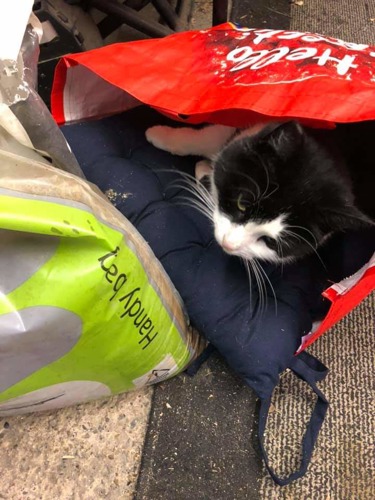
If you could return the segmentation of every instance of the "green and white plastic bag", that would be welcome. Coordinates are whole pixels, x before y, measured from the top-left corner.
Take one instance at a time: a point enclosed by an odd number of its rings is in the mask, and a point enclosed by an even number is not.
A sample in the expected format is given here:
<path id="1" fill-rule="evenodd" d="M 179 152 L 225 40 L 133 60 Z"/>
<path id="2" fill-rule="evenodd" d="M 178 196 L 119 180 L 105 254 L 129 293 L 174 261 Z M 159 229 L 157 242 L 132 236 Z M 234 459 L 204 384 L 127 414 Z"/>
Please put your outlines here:
<path id="1" fill-rule="evenodd" d="M 35 103 L 40 104 L 37 94 L 23 82 L 28 93 L 24 102 L 0 103 L 0 403 L 0 416 L 56 408 L 138 388 L 169 378 L 184 369 L 201 351 L 203 343 L 189 325 L 179 296 L 159 262 L 138 232 L 109 202 L 97 188 L 79 176 L 79 169 L 67 149 L 59 158 L 65 160 L 66 171 L 53 165 L 55 157 L 36 148 L 16 115 L 22 115 L 22 105 L 29 106 L 29 119 Z M 60 141 L 51 117 L 45 112 L 42 127 L 46 127 L 45 120 L 50 120 L 50 133 Z"/>

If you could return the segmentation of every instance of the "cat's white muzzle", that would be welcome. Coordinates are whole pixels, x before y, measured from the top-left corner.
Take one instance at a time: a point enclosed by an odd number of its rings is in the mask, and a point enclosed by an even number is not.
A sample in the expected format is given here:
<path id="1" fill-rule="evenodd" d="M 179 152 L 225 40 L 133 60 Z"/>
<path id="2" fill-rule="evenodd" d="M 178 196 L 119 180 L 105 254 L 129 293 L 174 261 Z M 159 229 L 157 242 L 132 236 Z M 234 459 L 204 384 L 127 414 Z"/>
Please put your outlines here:
<path id="1" fill-rule="evenodd" d="M 246 224 L 237 224 L 230 221 L 230 219 L 218 211 L 215 211 L 213 219 L 215 232 L 215 237 L 217 241 L 226 253 L 241 257 L 247 260 L 258 259 L 275 262 L 281 260 L 276 252 L 268 247 L 266 243 L 260 239 L 263 235 L 277 238 L 282 229 L 282 222 L 278 220 L 260 224 L 253 222 L 249 222 Z"/>

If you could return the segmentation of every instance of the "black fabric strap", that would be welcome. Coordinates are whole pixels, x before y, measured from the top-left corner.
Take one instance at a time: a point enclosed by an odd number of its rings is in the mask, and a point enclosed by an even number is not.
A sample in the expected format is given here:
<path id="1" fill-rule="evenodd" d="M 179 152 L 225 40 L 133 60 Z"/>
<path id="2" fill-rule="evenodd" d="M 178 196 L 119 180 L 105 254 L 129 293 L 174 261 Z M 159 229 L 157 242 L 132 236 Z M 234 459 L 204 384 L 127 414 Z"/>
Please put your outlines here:
<path id="1" fill-rule="evenodd" d="M 307 382 L 317 396 L 316 402 L 302 442 L 302 457 L 299 469 L 288 476 L 284 478 L 280 478 L 269 465 L 268 457 L 264 447 L 264 435 L 271 401 L 271 397 L 262 399 L 259 414 L 259 440 L 261 450 L 266 467 L 277 485 L 284 486 L 301 477 L 306 473 L 312 454 L 314 446 L 316 441 L 328 407 L 328 402 L 321 391 L 316 386 L 316 382 L 323 379 L 329 371 L 318 359 L 303 351 L 299 356 L 294 358 L 290 367 L 297 376 Z"/>
<path id="2" fill-rule="evenodd" d="M 207 346 L 199 356 L 185 369 L 184 373 L 191 377 L 195 376 L 198 371 L 203 363 L 208 359 L 215 350 L 215 348 L 212 344 L 208 344 Z"/>

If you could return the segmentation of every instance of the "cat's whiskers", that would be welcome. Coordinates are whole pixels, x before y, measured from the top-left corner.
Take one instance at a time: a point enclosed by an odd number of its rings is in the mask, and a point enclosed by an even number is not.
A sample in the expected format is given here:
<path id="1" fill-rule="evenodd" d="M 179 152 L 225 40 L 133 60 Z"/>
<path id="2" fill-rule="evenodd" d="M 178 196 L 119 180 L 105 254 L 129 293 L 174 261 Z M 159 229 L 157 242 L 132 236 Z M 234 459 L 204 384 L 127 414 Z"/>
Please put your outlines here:
<path id="1" fill-rule="evenodd" d="M 284 265 L 284 259 L 283 250 L 281 242 L 279 238 L 276 238 L 276 242 L 278 250 L 278 254 L 280 254 L 281 262 L 281 273 L 283 273 Z"/>
<path id="2" fill-rule="evenodd" d="M 190 198 L 185 197 L 181 197 L 179 198 L 185 202 L 180 204 L 186 206 L 187 206 L 197 210 L 210 220 L 213 222 L 213 212 L 212 212 L 203 204 L 197 201 Z"/>
<path id="3" fill-rule="evenodd" d="M 237 174 L 235 175 L 240 175 L 244 177 L 250 181 L 251 182 L 252 182 L 255 187 L 257 191 L 257 193 L 256 200 L 260 199 L 261 194 L 261 190 L 259 184 L 250 176 L 244 172 L 239 171 L 235 173 Z"/>
<path id="4" fill-rule="evenodd" d="M 268 199 L 271 195 L 275 193 L 279 188 L 280 187 L 279 184 L 276 184 L 274 189 L 265 196 L 262 197 L 262 200 Z"/>
<path id="5" fill-rule="evenodd" d="M 315 243 L 315 247 L 317 248 L 318 247 L 318 243 L 316 238 L 314 234 L 310 230 L 303 226 L 289 225 L 288 224 L 288 228 L 295 229 L 300 229 L 305 231 L 311 235 Z"/>
<path id="6" fill-rule="evenodd" d="M 182 178 L 172 182 L 169 187 L 179 188 L 193 195 L 193 198 L 181 196 L 179 198 L 186 201 L 185 205 L 188 205 L 198 210 L 210 220 L 213 221 L 213 217 L 215 206 L 215 204 L 211 194 L 203 184 L 199 182 L 197 182 L 195 178 L 186 173 L 181 173 Z"/>
<path id="7" fill-rule="evenodd" d="M 169 184 L 168 189 L 175 188 L 182 189 L 180 190 L 187 191 L 197 197 L 202 201 L 210 205 L 214 202 L 210 199 L 210 195 L 205 195 L 207 194 L 198 187 L 198 186 L 193 184 L 186 180 L 176 180 Z"/>
<path id="8" fill-rule="evenodd" d="M 273 286 L 268 276 L 260 262 L 254 260 L 254 265 L 255 263 L 262 276 L 263 273 L 264 279 L 263 277 L 264 289 L 266 293 L 266 280 L 272 292 L 274 298 L 275 308 L 275 313 L 277 316 L 277 299 L 275 291 Z"/>
<path id="9" fill-rule="evenodd" d="M 204 195 L 211 204 L 214 204 L 211 193 L 210 192 L 202 182 L 198 180 L 193 176 L 190 175 L 186 173 L 181 173 L 181 174 L 184 179 L 194 190 L 198 190 L 202 195 Z"/>
<path id="10" fill-rule="evenodd" d="M 259 307 L 256 314 L 257 317 L 258 313 L 262 316 L 266 305 L 266 297 L 264 289 L 264 283 L 256 264 L 256 260 L 248 260 L 249 263 L 257 284 L 259 295 Z"/>
<path id="11" fill-rule="evenodd" d="M 259 163 L 263 168 L 265 172 L 266 176 L 266 187 L 262 195 L 261 195 L 260 199 L 264 200 L 266 196 L 270 185 L 270 179 L 268 170 L 266 165 L 265 164 L 261 155 L 257 154 L 258 160 L 259 158 Z"/>
<path id="12" fill-rule="evenodd" d="M 234 205 L 236 205 L 238 201 L 238 196 L 234 196 L 236 197 L 227 197 L 227 201 L 231 202 Z M 249 193 L 253 195 L 254 198 L 252 202 L 253 204 L 257 203 L 257 199 L 255 198 L 254 193 L 252 193 L 249 189 L 248 191 Z M 246 190 L 241 188 L 242 191 L 246 191 Z M 241 198 L 242 200 L 242 195 Z"/>
<path id="13" fill-rule="evenodd" d="M 193 186 L 188 184 L 186 184 L 183 188 L 202 202 L 207 208 L 213 212 L 215 205 L 211 195 L 210 195 L 208 191 L 197 185 Z"/>
<path id="14" fill-rule="evenodd" d="M 250 264 L 248 260 L 244 258 L 241 258 L 241 261 L 242 259 L 244 265 L 247 272 L 249 284 L 249 309 L 251 312 L 252 308 L 252 303 L 253 299 L 252 290 L 252 277 L 251 275 Z"/>
<path id="15" fill-rule="evenodd" d="M 269 173 L 268 168 L 264 160 L 263 156 L 256 152 L 257 151 L 252 151 L 252 154 L 256 156 L 258 160 L 259 165 L 261 165 L 264 170 L 266 177 L 266 186 L 264 190 L 262 195 L 259 196 L 259 200 L 263 200 L 268 198 L 275 192 L 279 189 L 279 185 L 277 184 L 275 188 L 270 192 L 268 192 L 270 187 L 271 186 Z"/>
<path id="16" fill-rule="evenodd" d="M 253 199 L 253 203 L 255 203 L 259 200 L 258 199 L 255 193 L 250 189 L 242 186 L 241 188 L 241 192 L 248 193 L 252 195 Z M 237 201 L 237 197 L 236 200 L 231 200 L 233 201 Z"/>
<path id="17" fill-rule="evenodd" d="M 311 248 L 318 258 L 324 268 L 326 269 L 326 266 L 322 259 L 317 250 L 307 239 L 296 233 L 285 228 L 283 232 L 295 238 L 305 242 Z"/>

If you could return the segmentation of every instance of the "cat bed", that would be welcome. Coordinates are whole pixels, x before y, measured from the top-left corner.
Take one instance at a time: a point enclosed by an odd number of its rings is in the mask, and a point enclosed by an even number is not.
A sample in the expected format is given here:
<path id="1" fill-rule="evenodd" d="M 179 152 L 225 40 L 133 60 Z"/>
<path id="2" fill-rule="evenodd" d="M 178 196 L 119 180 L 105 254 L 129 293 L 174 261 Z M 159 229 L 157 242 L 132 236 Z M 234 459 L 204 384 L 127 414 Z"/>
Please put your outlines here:
<path id="1" fill-rule="evenodd" d="M 277 483 L 283 485 L 300 476 L 306 471 L 314 443 L 327 408 L 327 402 L 315 384 L 325 376 L 327 370 L 319 361 L 305 352 L 295 355 L 304 337 L 312 330 L 314 322 L 321 320 L 328 311 L 329 303 L 321 294 L 329 285 L 355 273 L 370 260 L 374 248 L 375 230 L 370 229 L 338 235 L 330 240 L 320 253 L 323 263 L 314 255 L 298 263 L 283 267 L 263 263 L 264 294 L 260 294 L 256 279 L 250 281 L 245 267 L 240 259 L 225 254 L 215 241 L 210 221 L 193 207 L 194 195 L 185 187 L 184 174 L 193 175 L 196 158 L 175 156 L 155 148 L 145 140 L 145 130 L 152 125 L 169 123 L 167 119 L 144 106 L 124 113 L 100 120 L 64 126 L 62 130 L 88 179 L 97 185 L 143 236 L 164 267 L 182 298 L 192 325 L 216 347 L 228 363 L 259 396 L 261 401 L 259 431 L 261 448 L 270 474 Z M 286 478 L 279 478 L 269 466 L 263 443 L 263 438 L 271 396 L 280 374 L 287 368 L 292 369 L 295 374 L 308 382 L 317 395 L 317 402 L 305 434 L 300 469 Z"/>

